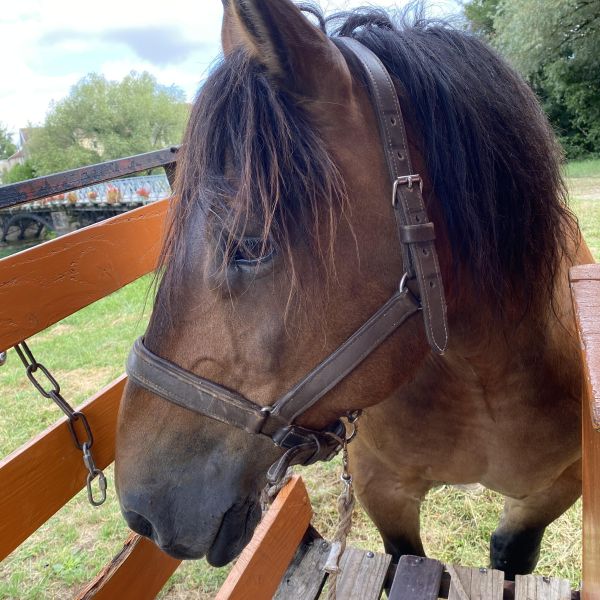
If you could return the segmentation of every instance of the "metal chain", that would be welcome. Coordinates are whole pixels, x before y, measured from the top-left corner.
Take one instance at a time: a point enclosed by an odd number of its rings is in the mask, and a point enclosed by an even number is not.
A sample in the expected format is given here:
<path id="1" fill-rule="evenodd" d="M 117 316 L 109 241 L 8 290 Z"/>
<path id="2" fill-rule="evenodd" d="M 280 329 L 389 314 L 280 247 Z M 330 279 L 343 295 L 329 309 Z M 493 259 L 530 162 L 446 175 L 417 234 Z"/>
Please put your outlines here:
<path id="1" fill-rule="evenodd" d="M 86 484 L 89 502 L 94 506 L 101 506 L 106 500 L 107 483 L 106 478 L 101 469 L 96 466 L 91 451 L 94 441 L 93 435 L 88 420 L 84 414 L 74 410 L 61 394 L 59 384 L 55 378 L 45 366 L 37 361 L 25 341 L 13 346 L 26 369 L 27 377 L 38 392 L 45 398 L 50 399 L 61 409 L 68 419 L 68 426 L 75 445 L 83 454 L 83 462 L 88 471 Z M 84 429 L 85 438 L 81 439 L 74 424 L 79 421 Z M 99 496 L 96 500 L 93 488 L 93 481 L 98 478 L 98 486 Z M 40 374 L 45 378 L 46 382 L 40 381 Z"/>

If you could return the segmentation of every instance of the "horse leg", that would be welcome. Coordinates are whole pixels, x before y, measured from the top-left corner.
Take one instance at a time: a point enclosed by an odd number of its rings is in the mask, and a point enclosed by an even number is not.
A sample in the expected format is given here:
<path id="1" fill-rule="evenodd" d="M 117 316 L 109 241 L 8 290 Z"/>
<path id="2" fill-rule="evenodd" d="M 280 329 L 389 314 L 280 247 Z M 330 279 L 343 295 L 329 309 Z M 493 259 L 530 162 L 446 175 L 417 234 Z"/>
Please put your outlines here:
<path id="1" fill-rule="evenodd" d="M 422 500 L 430 488 L 430 484 L 420 479 L 404 478 L 390 471 L 388 466 L 381 463 L 371 455 L 368 459 L 365 455 L 355 453 L 351 458 L 351 468 L 358 499 L 379 531 L 383 541 L 386 552 L 392 556 L 392 561 L 397 562 L 401 556 L 406 554 L 421 556 L 425 556 L 420 534 L 420 507 Z"/>
<path id="2" fill-rule="evenodd" d="M 503 570 L 507 579 L 514 579 L 515 575 L 532 573 L 538 561 L 541 543 L 546 526 L 556 519 L 572 505 L 581 494 L 581 461 L 577 461 L 567 468 L 547 489 L 518 499 L 507 498 L 499 526 L 492 534 L 490 548 L 491 565 L 494 569 Z"/>

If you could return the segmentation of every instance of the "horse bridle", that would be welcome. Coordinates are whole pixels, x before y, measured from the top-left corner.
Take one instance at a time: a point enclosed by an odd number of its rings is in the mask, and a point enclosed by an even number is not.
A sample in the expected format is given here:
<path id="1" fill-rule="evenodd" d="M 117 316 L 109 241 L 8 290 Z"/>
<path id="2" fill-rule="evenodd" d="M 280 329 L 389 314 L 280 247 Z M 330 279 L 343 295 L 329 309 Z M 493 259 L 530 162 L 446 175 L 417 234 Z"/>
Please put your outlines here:
<path id="1" fill-rule="evenodd" d="M 391 77 L 377 56 L 355 39 L 338 37 L 337 42 L 355 55 L 364 71 L 377 118 L 392 186 L 391 200 L 403 253 L 404 275 L 397 291 L 376 313 L 331 354 L 311 371 L 298 383 L 269 407 L 258 406 L 240 394 L 186 370 L 148 350 L 141 337 L 135 342 L 128 359 L 126 371 L 132 382 L 177 405 L 254 434 L 266 436 L 286 452 L 268 469 L 267 478 L 270 482 L 279 480 L 291 464 L 307 465 L 322 460 L 330 460 L 341 448 L 346 437 L 345 424 L 339 419 L 323 430 L 313 430 L 294 424 L 297 419 L 343 379 L 401 325 L 418 311 L 422 311 L 427 338 L 434 353 L 444 353 L 448 340 L 445 299 L 434 241 L 434 225 L 428 218 L 422 195 L 422 179 L 412 169 L 404 124 L 399 102 Z M 349 413 L 350 421 L 356 416 Z"/>

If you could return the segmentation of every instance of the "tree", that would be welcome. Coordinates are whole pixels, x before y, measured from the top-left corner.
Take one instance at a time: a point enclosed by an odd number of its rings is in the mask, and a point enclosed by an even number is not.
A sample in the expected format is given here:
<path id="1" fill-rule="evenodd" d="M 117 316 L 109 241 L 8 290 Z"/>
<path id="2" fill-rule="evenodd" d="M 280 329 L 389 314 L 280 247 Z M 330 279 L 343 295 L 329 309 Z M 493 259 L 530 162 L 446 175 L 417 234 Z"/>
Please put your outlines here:
<path id="1" fill-rule="evenodd" d="M 600 55 L 597 50 L 600 45 L 600 2 L 596 0 L 473 0 L 465 6 L 465 14 L 473 29 L 485 35 L 526 77 L 538 95 L 569 156 L 600 155 Z"/>
<path id="2" fill-rule="evenodd" d="M 36 176 L 36 172 L 30 161 L 26 161 L 24 164 L 16 164 L 9 170 L 2 175 L 2 183 L 7 184 L 14 183 L 30 179 Z"/>
<path id="3" fill-rule="evenodd" d="M 17 149 L 6 126 L 0 123 L 0 160 L 8 158 L 14 154 Z"/>
<path id="4" fill-rule="evenodd" d="M 470 24 L 472 30 L 486 37 L 491 40 L 494 36 L 495 30 L 494 22 L 499 6 L 501 0 L 473 0 L 464 6 L 464 12 L 466 17 Z"/>
<path id="5" fill-rule="evenodd" d="M 120 82 L 107 81 L 102 75 L 90 74 L 77 83 L 66 98 L 52 105 L 43 127 L 33 131 L 27 148 L 36 172 L 40 175 L 153 150 L 180 142 L 188 113 L 188 109 L 183 91 L 176 87 L 160 86 L 151 74 L 133 72 Z"/>

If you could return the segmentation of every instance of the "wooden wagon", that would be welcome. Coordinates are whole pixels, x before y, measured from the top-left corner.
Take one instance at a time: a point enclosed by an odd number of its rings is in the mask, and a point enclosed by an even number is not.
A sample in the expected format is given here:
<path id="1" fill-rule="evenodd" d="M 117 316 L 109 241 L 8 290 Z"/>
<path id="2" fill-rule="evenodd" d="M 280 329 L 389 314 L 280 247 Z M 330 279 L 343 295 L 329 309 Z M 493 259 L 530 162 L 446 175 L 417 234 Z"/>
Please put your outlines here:
<path id="1" fill-rule="evenodd" d="M 517 578 L 515 582 L 504 581 L 503 573 L 489 569 L 444 565 L 436 560 L 406 556 L 396 565 L 390 565 L 390 557 L 349 547 L 342 557 L 338 599 L 365 600 L 380 598 L 384 585 L 391 586 L 390 599 L 433 600 L 438 598 L 496 600 L 535 600 L 600 599 L 600 265 L 576 266 L 571 272 L 571 283 L 586 370 L 586 391 L 583 409 L 583 589 L 573 592 L 567 581 L 531 575 Z M 158 255 L 167 204 L 165 199 L 74 232 L 0 261 L 0 349 L 7 349 L 152 271 Z M 323 568 L 330 546 L 310 525 L 312 510 L 302 479 L 294 477 L 280 493 L 258 527 L 253 538 L 236 563 L 216 598 L 246 600 L 308 600 L 319 597 L 328 581 Z M 0 560 L 6 557 L 86 485 L 87 472 L 78 449 L 73 444 L 66 419 L 62 419 L 0 462 Z M 76 596 L 82 599 L 141 599 L 154 598 L 180 563 L 161 552 L 149 541 L 132 533 L 119 554 Z M 163 165 L 171 182 L 178 149 L 173 148 L 6 186 L 0 188 L 0 208 L 10 207 Z M 126 376 L 121 376 L 80 406 L 95 433 L 94 458 L 99 469 L 108 466 L 114 459 L 116 417 Z"/>

